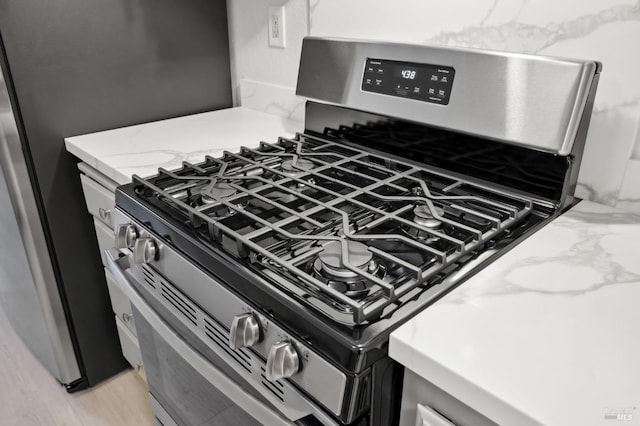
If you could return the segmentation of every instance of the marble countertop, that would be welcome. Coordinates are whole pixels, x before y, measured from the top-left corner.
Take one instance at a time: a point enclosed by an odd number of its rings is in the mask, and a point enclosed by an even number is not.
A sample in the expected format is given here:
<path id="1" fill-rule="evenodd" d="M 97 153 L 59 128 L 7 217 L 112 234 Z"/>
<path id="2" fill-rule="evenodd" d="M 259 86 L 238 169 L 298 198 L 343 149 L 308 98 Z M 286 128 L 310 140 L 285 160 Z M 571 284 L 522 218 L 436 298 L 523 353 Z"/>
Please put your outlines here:
<path id="1" fill-rule="evenodd" d="M 293 136 L 295 132 L 304 130 L 301 122 L 241 107 L 227 109 L 175 118 L 84 135 L 65 138 L 66 149 L 71 153 L 110 178 L 119 184 L 130 183 L 132 175 L 149 176 L 157 173 L 159 167 L 170 169 L 180 168 L 183 161 L 196 163 L 204 160 L 205 155 L 220 156 L 223 150 L 236 151 L 242 146 L 255 147 L 261 141 L 276 142 L 278 136 Z"/>
<path id="2" fill-rule="evenodd" d="M 390 342 L 390 356 L 429 381 L 499 424 L 508 425 L 640 425 L 640 216 L 595 203 L 582 201 L 393 333 Z M 632 415 L 625 420 L 606 419 L 606 415 Z"/>

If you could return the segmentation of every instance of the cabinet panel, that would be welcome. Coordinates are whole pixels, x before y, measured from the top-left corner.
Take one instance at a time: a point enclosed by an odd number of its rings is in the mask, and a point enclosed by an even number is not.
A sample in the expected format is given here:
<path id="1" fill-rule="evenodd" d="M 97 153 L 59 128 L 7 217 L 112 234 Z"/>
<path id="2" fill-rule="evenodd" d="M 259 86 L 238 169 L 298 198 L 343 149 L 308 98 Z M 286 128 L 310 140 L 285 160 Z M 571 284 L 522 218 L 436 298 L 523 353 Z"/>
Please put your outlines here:
<path id="1" fill-rule="evenodd" d="M 113 228 L 112 217 L 112 212 L 115 206 L 115 194 L 92 179 L 82 174 L 80 176 L 85 199 L 87 205 L 87 209 L 92 215 L 110 228 Z"/>
<path id="2" fill-rule="evenodd" d="M 114 280 L 109 271 L 105 268 L 106 279 L 111 301 L 113 312 L 132 333 L 137 336 L 134 320 L 132 314 L 130 301 L 123 291 Z"/>
<path id="3" fill-rule="evenodd" d="M 102 260 L 103 265 L 106 266 L 106 259 L 105 250 L 109 249 L 114 247 L 115 243 L 113 230 L 98 220 L 99 219 L 94 218 L 94 224 L 100 252 Z"/>
<path id="4" fill-rule="evenodd" d="M 498 426 L 497 424 L 472 408 L 471 405 L 476 401 L 461 401 L 441 389 L 408 369 L 405 370 L 402 394 L 401 413 L 399 426 L 475 426 Z"/>
<path id="5" fill-rule="evenodd" d="M 121 344 L 123 356 L 135 369 L 142 364 L 142 358 L 137 339 L 122 321 L 117 317 L 115 317 L 117 329 Z"/>
<path id="6" fill-rule="evenodd" d="M 78 169 L 80 170 L 81 174 L 84 174 L 108 190 L 109 192 L 114 193 L 119 184 L 107 176 L 86 163 L 82 162 L 77 164 Z"/>
<path id="7" fill-rule="evenodd" d="M 114 247 L 114 238 L 113 225 L 111 213 L 115 207 L 115 191 L 117 184 L 96 170 L 84 163 L 79 163 L 77 168 L 81 171 L 80 177 L 88 212 L 93 216 L 94 226 L 103 265 L 106 265 L 106 257 L 104 250 Z M 137 338 L 137 331 L 135 326 L 129 299 L 115 281 L 109 271 L 105 269 L 105 275 L 112 308 L 114 312 L 122 353 L 125 358 L 135 368 L 142 366 L 142 360 Z"/>
<path id="8" fill-rule="evenodd" d="M 417 404 L 417 409 L 416 426 L 456 426 L 441 415 L 436 411 L 430 407 L 421 404 Z"/>

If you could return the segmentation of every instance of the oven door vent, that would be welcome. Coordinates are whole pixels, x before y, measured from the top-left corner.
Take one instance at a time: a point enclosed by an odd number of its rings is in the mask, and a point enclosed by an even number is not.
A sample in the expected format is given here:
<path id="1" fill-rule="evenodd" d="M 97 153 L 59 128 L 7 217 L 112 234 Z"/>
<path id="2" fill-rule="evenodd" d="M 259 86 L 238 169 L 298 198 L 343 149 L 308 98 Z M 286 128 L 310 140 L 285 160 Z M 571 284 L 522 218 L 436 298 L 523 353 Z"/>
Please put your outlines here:
<path id="1" fill-rule="evenodd" d="M 191 302 L 186 299 L 183 295 L 173 290 L 167 286 L 167 284 L 161 281 L 160 293 L 162 297 L 174 307 L 179 313 L 193 324 L 197 326 L 197 313 L 196 309 L 192 306 Z"/>
<path id="2" fill-rule="evenodd" d="M 173 288 L 162 279 L 155 270 L 145 265 L 143 265 L 141 274 L 144 280 L 150 287 L 154 289 L 156 294 L 166 301 L 174 309 L 176 313 L 186 319 L 191 323 L 196 326 L 198 325 L 197 309 L 192 301 L 176 289 Z"/>
<path id="3" fill-rule="evenodd" d="M 205 313 L 201 308 L 174 286 L 170 284 L 157 272 L 153 268 L 143 265 L 142 270 L 142 275 L 146 283 L 155 290 L 154 292 L 168 309 L 175 315 L 185 319 L 194 326 L 212 342 L 231 357 L 244 369 L 248 372 L 252 374 L 251 363 L 251 357 L 244 348 L 234 351 L 229 346 L 229 342 L 228 331 Z"/>
<path id="4" fill-rule="evenodd" d="M 228 335 L 226 335 L 215 322 L 206 318 L 204 320 L 204 328 L 206 336 L 214 343 L 223 350 L 248 372 L 251 373 L 251 358 L 245 351 L 245 349 L 233 350 L 229 347 L 228 340 Z"/>
<path id="5" fill-rule="evenodd" d="M 261 382 L 262 386 L 275 396 L 282 401 L 284 401 L 284 385 L 280 382 L 273 382 L 269 381 L 266 377 L 266 373 L 265 368 L 261 365 Z"/>
<path id="6" fill-rule="evenodd" d="M 142 265 L 142 269 L 144 281 L 148 284 L 151 288 L 156 289 L 156 287 L 154 275 L 153 271 L 146 265 Z"/>

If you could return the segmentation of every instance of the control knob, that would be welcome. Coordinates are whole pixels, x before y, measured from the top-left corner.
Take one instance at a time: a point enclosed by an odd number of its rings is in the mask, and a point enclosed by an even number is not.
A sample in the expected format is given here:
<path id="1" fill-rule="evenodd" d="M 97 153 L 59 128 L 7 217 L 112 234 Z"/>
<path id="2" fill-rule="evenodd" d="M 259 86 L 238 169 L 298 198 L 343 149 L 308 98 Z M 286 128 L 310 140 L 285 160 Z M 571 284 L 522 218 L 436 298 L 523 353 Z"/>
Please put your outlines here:
<path id="1" fill-rule="evenodd" d="M 300 356 L 292 343 L 287 341 L 281 341 L 273 344 L 268 354 L 266 368 L 266 378 L 270 381 L 276 381 L 280 379 L 290 377 L 297 373 L 301 369 Z"/>
<path id="2" fill-rule="evenodd" d="M 256 317 L 251 313 L 246 313 L 244 314 L 236 315 L 233 320 L 230 331 L 229 341 L 229 345 L 233 350 L 245 347 L 249 347 L 259 342 L 262 338 L 260 325 Z"/>
<path id="3" fill-rule="evenodd" d="M 118 226 L 115 233 L 115 247 L 119 249 L 131 248 L 138 237 L 138 232 L 135 226 L 131 224 L 124 224 Z"/>
<path id="4" fill-rule="evenodd" d="M 153 261 L 158 259 L 159 253 L 157 243 L 151 239 L 147 238 L 136 239 L 133 249 L 133 260 L 135 264 L 142 264 L 149 263 Z"/>

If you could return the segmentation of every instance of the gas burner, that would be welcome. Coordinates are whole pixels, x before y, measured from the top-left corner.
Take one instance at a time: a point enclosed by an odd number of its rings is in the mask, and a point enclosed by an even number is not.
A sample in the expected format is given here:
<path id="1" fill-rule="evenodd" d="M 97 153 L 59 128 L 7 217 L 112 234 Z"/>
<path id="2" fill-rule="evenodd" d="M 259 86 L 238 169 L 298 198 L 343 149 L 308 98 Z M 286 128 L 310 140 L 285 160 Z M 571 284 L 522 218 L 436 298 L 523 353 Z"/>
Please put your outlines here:
<path id="1" fill-rule="evenodd" d="M 236 194 L 236 189 L 227 183 L 221 182 L 216 182 L 212 185 L 208 185 L 197 189 L 193 191 L 193 195 L 199 194 L 201 198 L 202 204 L 211 204 L 216 203 L 220 201 L 220 199 L 226 198 Z"/>
<path id="2" fill-rule="evenodd" d="M 413 210 L 414 215 L 413 220 L 415 224 L 431 230 L 438 231 L 446 234 L 450 233 L 452 227 L 449 225 L 443 225 L 442 221 L 434 217 L 427 205 L 418 205 Z M 433 234 L 428 231 L 422 230 L 408 224 L 403 223 L 401 226 L 402 231 L 409 236 L 427 243 L 433 244 L 439 241 L 441 238 Z M 436 214 L 440 216 L 444 216 L 444 209 L 434 205 Z"/>
<path id="3" fill-rule="evenodd" d="M 289 176 L 293 176 L 300 173 L 304 171 L 310 170 L 314 167 L 314 163 L 312 161 L 304 159 L 298 159 L 294 164 L 294 159 L 290 160 L 284 160 L 281 165 L 282 170 L 285 174 Z"/>
<path id="4" fill-rule="evenodd" d="M 229 184 L 224 182 L 216 182 L 190 189 L 185 191 L 188 197 L 187 201 L 190 206 L 194 208 L 207 208 L 207 216 L 217 220 L 232 216 L 238 213 L 236 210 L 222 203 L 221 200 L 231 197 L 237 193 L 236 189 Z M 247 206 L 247 201 L 239 203 L 233 202 L 239 208 L 243 208 Z"/>
<path id="5" fill-rule="evenodd" d="M 313 269 L 316 277 L 320 278 L 330 287 L 350 297 L 357 298 L 363 297 L 367 295 L 372 284 L 365 278 L 356 272 L 346 268 L 342 262 L 342 241 L 331 241 L 323 246 L 323 250 L 317 257 L 313 263 Z M 379 277 L 384 276 L 384 270 L 373 257 L 373 253 L 368 249 L 366 245 L 355 241 L 347 241 L 348 253 L 348 260 L 351 266 Z"/>
<path id="6" fill-rule="evenodd" d="M 442 225 L 442 221 L 435 217 L 429 206 L 423 204 L 416 206 L 413 210 L 414 216 L 413 221 L 417 224 L 424 227 L 431 229 L 439 229 Z M 438 217 L 442 217 L 444 214 L 444 209 L 435 205 L 434 208 L 435 213 Z"/>
<path id="7" fill-rule="evenodd" d="M 323 250 L 318 256 L 322 271 L 335 277 L 340 278 L 347 278 L 360 277 L 359 274 L 345 267 L 342 262 L 342 241 L 331 241 L 323 246 Z M 363 270 L 369 270 L 374 273 L 378 266 L 373 259 L 373 255 L 364 244 L 354 241 L 347 241 L 348 255 L 348 262 L 355 268 Z"/>

